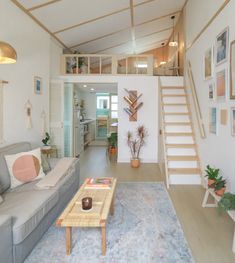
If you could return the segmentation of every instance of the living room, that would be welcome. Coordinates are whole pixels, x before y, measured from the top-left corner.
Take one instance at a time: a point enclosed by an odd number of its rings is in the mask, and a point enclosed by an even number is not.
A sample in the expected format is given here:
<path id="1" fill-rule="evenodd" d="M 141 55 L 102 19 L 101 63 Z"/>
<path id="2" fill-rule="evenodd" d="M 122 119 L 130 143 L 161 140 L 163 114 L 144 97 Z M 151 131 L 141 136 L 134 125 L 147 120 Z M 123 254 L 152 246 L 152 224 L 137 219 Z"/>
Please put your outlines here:
<path id="1" fill-rule="evenodd" d="M 207 186 L 208 166 L 219 175 L 215 178 L 226 185 L 226 193 L 234 197 L 235 192 L 234 165 L 235 103 L 234 65 L 235 57 L 234 45 L 235 33 L 233 18 L 235 2 L 231 0 L 186 1 L 160 0 L 85 1 L 65 0 L 50 1 L 0 0 L 0 71 L 0 258 L 0 262 L 195 262 L 235 262 L 234 219 L 234 207 L 222 213 L 218 212 L 217 204 L 221 199 L 212 188 Z M 118 138 L 116 158 L 113 163 L 105 146 L 90 146 L 79 155 L 72 153 L 68 159 L 64 158 L 63 108 L 64 84 L 68 85 L 112 83 L 116 85 L 118 100 Z M 93 197 L 92 211 L 75 211 L 77 206 L 84 210 L 80 194 L 93 192 L 92 183 L 86 178 L 96 178 L 95 182 L 107 188 L 97 191 L 107 194 L 99 223 L 94 217 L 100 203 Z M 32 154 L 31 164 L 37 175 L 30 179 L 12 166 L 19 160 L 25 164 L 28 154 Z M 130 164 L 133 143 L 136 139 L 140 146 L 140 168 L 132 168 Z M 16 63 L 4 64 L 2 46 L 7 43 L 14 49 Z M 164 128 L 164 116 L 173 112 L 182 115 L 177 129 L 170 127 L 175 125 L 171 118 L 168 122 L 169 128 Z M 41 154 L 45 132 L 49 133 L 54 152 Z M 179 145 L 185 144 L 189 148 L 176 155 L 173 139 L 180 132 Z M 66 56 L 75 59 L 75 70 L 65 71 L 69 61 Z M 187 105 L 190 114 L 189 120 L 183 120 L 186 116 L 184 109 L 178 110 L 179 105 Z M 77 212 L 85 218 L 94 218 L 74 222 L 73 216 Z M 64 214 L 70 208 L 73 223 Z M 224 91 L 218 89 L 223 74 Z M 87 67 L 80 70 L 81 57 Z M 207 203 L 207 194 L 212 198 L 212 203 Z M 205 68 L 209 54 L 209 71 Z M 132 137 L 128 138 L 127 131 L 132 132 Z M 90 203 L 89 195 L 84 201 Z M 189 141 L 190 134 L 195 143 Z M 183 129 L 184 124 L 192 127 Z M 177 46 L 168 46 L 176 42 Z M 164 107 L 170 108 L 166 113 Z M 193 148 L 195 155 L 190 154 Z M 174 102 L 173 95 L 178 98 Z"/>

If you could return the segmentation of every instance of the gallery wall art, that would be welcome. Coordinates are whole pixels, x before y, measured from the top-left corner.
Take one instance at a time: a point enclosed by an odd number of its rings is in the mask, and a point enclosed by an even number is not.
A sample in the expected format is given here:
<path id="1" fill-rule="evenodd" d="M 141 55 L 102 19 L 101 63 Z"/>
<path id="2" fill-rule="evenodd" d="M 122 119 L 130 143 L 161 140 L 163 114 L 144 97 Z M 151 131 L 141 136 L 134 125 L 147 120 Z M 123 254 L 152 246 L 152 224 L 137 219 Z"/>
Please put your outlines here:
<path id="1" fill-rule="evenodd" d="M 235 40 L 231 42 L 230 47 L 230 99 L 235 99 Z"/>
<path id="2" fill-rule="evenodd" d="M 228 48 L 228 43 L 229 39 L 228 34 L 228 27 L 227 27 L 217 36 L 216 40 L 215 51 L 216 61 L 216 65 L 218 65 L 226 61 L 227 60 Z"/>
<path id="3" fill-rule="evenodd" d="M 217 112 L 217 108 L 215 107 L 211 107 L 209 111 L 209 131 L 211 134 L 215 134 L 216 136 L 217 132 L 217 123 L 218 119 Z"/>
<path id="4" fill-rule="evenodd" d="M 213 47 L 210 47 L 210 48 L 206 50 L 204 57 L 204 76 L 205 80 L 210 79 L 212 77 L 213 73 Z"/>
<path id="5" fill-rule="evenodd" d="M 227 88 L 226 90 L 227 82 L 227 74 L 226 69 L 223 69 L 217 72 L 216 73 L 216 96 L 218 101 L 225 101 L 226 97 L 226 92 Z"/>

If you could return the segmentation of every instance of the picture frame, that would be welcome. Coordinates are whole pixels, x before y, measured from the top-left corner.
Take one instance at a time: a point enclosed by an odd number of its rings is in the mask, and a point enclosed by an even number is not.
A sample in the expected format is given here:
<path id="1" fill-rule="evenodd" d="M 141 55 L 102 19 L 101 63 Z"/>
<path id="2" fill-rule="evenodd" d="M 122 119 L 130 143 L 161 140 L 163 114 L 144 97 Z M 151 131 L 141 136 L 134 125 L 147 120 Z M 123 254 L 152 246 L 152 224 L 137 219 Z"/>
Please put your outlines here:
<path id="1" fill-rule="evenodd" d="M 227 59 L 228 54 L 229 36 L 229 29 L 227 26 L 219 35 L 218 34 L 216 38 L 215 53 L 215 57 L 216 65 L 218 65 L 226 61 Z"/>
<path id="2" fill-rule="evenodd" d="M 231 107 L 231 135 L 234 136 L 235 136 L 235 107 Z"/>
<path id="3" fill-rule="evenodd" d="M 230 44 L 230 99 L 235 99 L 235 40 L 233 40 Z"/>
<path id="4" fill-rule="evenodd" d="M 214 101 L 215 99 L 215 83 L 214 82 L 210 82 L 209 84 L 208 82 L 208 96 L 209 100 Z"/>
<path id="5" fill-rule="evenodd" d="M 207 80 L 213 77 L 213 52 L 214 54 L 213 50 L 213 46 L 209 48 L 205 51 L 204 58 L 204 79 Z"/>
<path id="6" fill-rule="evenodd" d="M 217 135 L 218 133 L 218 111 L 216 107 L 212 107 L 210 108 L 209 109 L 209 133 Z"/>
<path id="7" fill-rule="evenodd" d="M 37 76 L 35 76 L 34 79 L 34 93 L 39 95 L 42 94 L 42 78 L 41 78 Z"/>
<path id="8" fill-rule="evenodd" d="M 217 101 L 225 101 L 227 97 L 227 69 L 225 68 L 222 69 L 216 72 L 216 97 Z"/>

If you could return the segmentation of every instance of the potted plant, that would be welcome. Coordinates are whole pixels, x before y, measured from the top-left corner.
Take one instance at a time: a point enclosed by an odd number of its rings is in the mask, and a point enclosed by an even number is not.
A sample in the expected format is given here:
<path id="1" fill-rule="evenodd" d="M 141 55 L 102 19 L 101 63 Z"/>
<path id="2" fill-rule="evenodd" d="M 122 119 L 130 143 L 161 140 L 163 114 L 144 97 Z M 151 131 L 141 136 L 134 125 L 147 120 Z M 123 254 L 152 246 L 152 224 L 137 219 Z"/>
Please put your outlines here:
<path id="1" fill-rule="evenodd" d="M 84 57 L 74 57 L 74 62 L 72 66 L 73 73 L 78 73 L 78 74 L 82 72 L 82 68 L 85 64 L 85 60 Z M 76 50 L 76 51 L 73 52 L 73 54 L 81 54 L 80 52 Z"/>
<path id="2" fill-rule="evenodd" d="M 215 183 L 217 178 L 218 178 L 219 174 L 219 171 L 221 170 L 214 168 L 210 167 L 210 165 L 207 165 L 206 167 L 207 169 L 205 170 L 206 174 L 205 177 L 209 178 L 208 179 L 208 185 L 209 187 L 213 187 Z"/>
<path id="3" fill-rule="evenodd" d="M 223 194 L 225 195 L 223 195 L 218 203 L 218 207 L 219 211 L 224 211 L 226 212 L 230 210 L 234 210 L 235 208 L 235 195 L 229 192 L 225 193 Z"/>
<path id="4" fill-rule="evenodd" d="M 43 139 L 42 140 L 43 146 L 44 144 L 43 149 L 50 149 L 51 147 L 49 144 L 50 140 L 50 136 L 48 132 L 45 132 L 45 135 Z"/>
<path id="5" fill-rule="evenodd" d="M 133 133 L 129 131 L 128 130 L 127 137 L 127 143 L 130 149 L 131 153 L 131 167 L 136 168 L 138 168 L 140 165 L 140 158 L 139 160 L 140 151 L 142 147 L 145 143 L 145 139 L 147 135 L 147 132 L 143 124 L 137 128 L 137 137 L 135 138 L 133 138 Z"/>
<path id="6" fill-rule="evenodd" d="M 218 179 L 217 177 L 215 184 L 214 183 L 214 188 L 216 195 L 221 196 L 224 194 L 226 187 L 226 180 L 221 177 L 219 177 Z"/>
<path id="7" fill-rule="evenodd" d="M 117 140 L 118 136 L 117 138 L 117 133 L 111 133 L 110 137 L 108 138 L 109 150 L 109 154 L 113 155 L 117 153 Z"/>

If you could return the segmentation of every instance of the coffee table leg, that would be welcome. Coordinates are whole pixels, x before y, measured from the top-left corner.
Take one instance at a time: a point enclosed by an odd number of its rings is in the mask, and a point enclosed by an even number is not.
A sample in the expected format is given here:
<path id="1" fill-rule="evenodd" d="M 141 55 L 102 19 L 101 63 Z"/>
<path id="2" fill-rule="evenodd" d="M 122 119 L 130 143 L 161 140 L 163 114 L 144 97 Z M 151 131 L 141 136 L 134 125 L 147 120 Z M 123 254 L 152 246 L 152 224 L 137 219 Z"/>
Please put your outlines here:
<path id="1" fill-rule="evenodd" d="M 113 217 L 114 213 L 114 195 L 111 203 L 110 212 L 110 213 Z"/>
<path id="2" fill-rule="evenodd" d="M 71 244 L 72 238 L 71 227 L 66 227 L 66 254 L 69 255 L 71 254 Z"/>
<path id="3" fill-rule="evenodd" d="M 106 254 L 106 226 L 102 226 L 101 228 L 102 236 L 102 255 L 105 256 Z"/>

